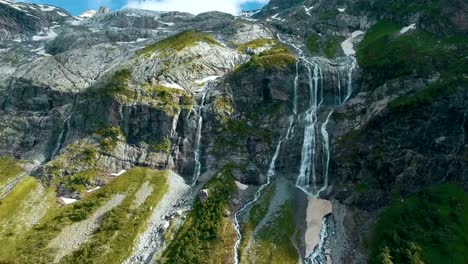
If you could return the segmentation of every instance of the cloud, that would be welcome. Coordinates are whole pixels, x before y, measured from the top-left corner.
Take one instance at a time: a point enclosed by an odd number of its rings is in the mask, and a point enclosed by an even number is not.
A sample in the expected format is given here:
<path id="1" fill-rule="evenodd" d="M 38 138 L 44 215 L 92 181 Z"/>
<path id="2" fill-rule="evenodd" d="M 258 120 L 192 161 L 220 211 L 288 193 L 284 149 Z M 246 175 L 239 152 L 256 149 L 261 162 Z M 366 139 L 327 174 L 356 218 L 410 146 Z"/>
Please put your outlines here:
<path id="1" fill-rule="evenodd" d="M 127 7 L 145 9 L 159 11 L 175 11 L 188 12 L 193 14 L 197 14 L 210 11 L 219 11 L 234 14 L 238 14 L 241 10 L 241 5 L 246 3 L 250 3 L 252 2 L 265 4 L 270 0 L 129 0 L 127 6 Z"/>

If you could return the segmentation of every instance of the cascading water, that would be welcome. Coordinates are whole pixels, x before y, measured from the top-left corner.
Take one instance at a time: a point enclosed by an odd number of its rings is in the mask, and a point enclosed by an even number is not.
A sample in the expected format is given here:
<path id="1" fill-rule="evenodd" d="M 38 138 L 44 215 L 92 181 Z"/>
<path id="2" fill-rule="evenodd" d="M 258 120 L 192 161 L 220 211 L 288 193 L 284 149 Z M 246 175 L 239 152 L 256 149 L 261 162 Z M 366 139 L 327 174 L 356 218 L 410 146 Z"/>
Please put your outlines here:
<path id="1" fill-rule="evenodd" d="M 272 178 L 276 175 L 276 162 L 283 142 L 291 138 L 291 132 L 293 128 L 294 116 L 289 116 L 289 123 L 287 131 L 285 136 L 279 141 L 274 154 L 271 160 L 267 174 L 267 178 L 266 182 L 262 185 L 260 187 L 256 192 L 252 200 L 251 200 L 235 213 L 234 224 L 235 224 L 235 228 L 237 235 L 237 240 L 234 247 L 234 263 L 239 264 L 240 261 L 239 250 L 243 237 L 241 232 L 240 219 L 241 215 L 249 209 L 254 204 L 259 200 L 265 188 L 267 188 L 271 183 Z"/>
<path id="2" fill-rule="evenodd" d="M 194 156 L 195 164 L 194 173 L 191 186 L 194 187 L 197 182 L 201 174 L 201 160 L 200 162 L 201 154 L 201 140 L 202 136 L 201 136 L 203 125 L 203 112 L 205 105 L 205 100 L 208 93 L 213 85 L 213 82 L 209 81 L 206 84 L 204 89 L 202 95 L 199 107 L 198 106 L 197 116 L 198 116 L 196 133 L 195 140 L 195 158 Z"/>
<path id="3" fill-rule="evenodd" d="M 296 73 L 294 81 L 293 100 L 293 113 L 296 115 L 298 111 L 298 104 L 297 97 L 298 89 L 299 71 L 299 60 L 297 60 L 296 65 Z"/>
<path id="4" fill-rule="evenodd" d="M 50 160 L 51 158 L 51 160 L 57 155 L 63 144 L 65 134 L 69 126 L 69 122 L 71 117 L 71 114 L 69 114 L 64 121 L 63 126 L 63 128 L 58 137 L 56 143 L 56 145 L 53 151 L 52 152 Z"/>
<path id="5" fill-rule="evenodd" d="M 357 61 L 355 57 L 353 56 L 348 56 L 347 59 L 348 60 L 347 65 L 347 79 L 348 77 L 347 84 L 347 92 L 346 97 L 343 102 L 345 102 L 350 99 L 351 95 L 352 97 L 353 89 L 352 83 L 353 79 L 353 73 L 357 66 Z"/>
<path id="6" fill-rule="evenodd" d="M 326 218 L 323 219 L 320 235 L 320 241 L 313 254 L 308 258 L 304 260 L 304 264 L 324 264 L 328 263 L 327 260 L 327 255 L 326 251 L 327 247 L 327 239 L 330 234 L 330 226 L 329 222 L 330 220 Z"/>
<path id="7" fill-rule="evenodd" d="M 310 96 L 309 107 L 303 115 L 304 129 L 304 138 L 301 153 L 301 163 L 298 177 L 295 185 L 300 189 L 308 196 L 312 196 L 317 197 L 328 188 L 329 180 L 328 180 L 330 156 L 329 137 L 327 127 L 334 110 L 331 110 L 327 117 L 320 127 L 320 133 L 318 133 L 318 112 L 324 100 L 324 76 L 320 61 L 305 57 L 301 48 L 290 40 L 285 40 L 278 36 L 280 41 L 293 47 L 299 55 L 299 59 L 296 65 L 295 90 L 295 94 L 297 93 L 298 71 L 299 61 L 303 61 L 308 70 L 309 78 L 309 92 Z M 357 59 L 351 54 L 347 55 L 346 60 L 337 67 L 332 66 L 333 72 L 336 72 L 337 78 L 333 77 L 335 81 L 336 91 L 332 105 L 340 105 L 348 101 L 351 97 L 354 91 L 353 86 L 353 74 L 357 66 Z M 308 264 L 323 264 L 327 263 L 327 258 L 325 251 L 328 234 L 329 225 L 325 218 L 321 229 L 320 242 L 310 257 L 303 261 Z M 322 184 L 320 188 L 317 185 L 319 181 L 316 169 L 316 162 L 320 161 L 317 156 L 320 145 L 322 146 L 321 151 L 322 156 L 321 161 L 321 178 Z M 346 91 L 342 91 L 342 77 L 346 77 Z M 340 74 L 341 69 L 345 70 L 345 74 Z M 318 139 L 320 135 L 322 139 L 320 143 Z M 297 102 L 294 102 L 294 106 L 297 106 Z M 314 68 L 313 72 L 310 67 Z"/>
<path id="8" fill-rule="evenodd" d="M 327 117 L 325 122 L 322 124 L 321 128 L 321 132 L 323 141 L 322 145 L 323 149 L 323 158 L 322 162 L 323 170 L 323 186 L 319 191 L 318 189 L 318 194 L 319 194 L 324 191 L 325 191 L 328 186 L 328 182 L 329 164 L 330 159 L 329 138 L 329 134 L 327 130 L 327 126 L 329 122 L 329 120 L 334 111 L 335 110 L 332 110 Z"/>

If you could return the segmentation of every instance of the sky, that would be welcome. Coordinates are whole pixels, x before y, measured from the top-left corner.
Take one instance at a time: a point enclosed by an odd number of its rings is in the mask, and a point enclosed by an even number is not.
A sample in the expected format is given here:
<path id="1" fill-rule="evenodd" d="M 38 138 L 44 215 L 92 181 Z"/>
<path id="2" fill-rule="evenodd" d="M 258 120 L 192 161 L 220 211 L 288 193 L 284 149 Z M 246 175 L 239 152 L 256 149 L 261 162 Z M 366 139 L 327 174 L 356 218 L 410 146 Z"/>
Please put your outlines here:
<path id="1" fill-rule="evenodd" d="M 42 4 L 48 4 L 61 7 L 65 9 L 74 15 L 78 15 L 87 10 L 93 9 L 97 9 L 101 6 L 107 6 L 113 10 L 116 10 L 125 7 L 129 7 L 147 9 L 161 11 L 182 11 L 196 14 L 209 11 L 219 11 L 236 14 L 241 10 L 251 10 L 260 8 L 266 4 L 269 0 L 18 0 L 18 2 L 28 2 Z"/>

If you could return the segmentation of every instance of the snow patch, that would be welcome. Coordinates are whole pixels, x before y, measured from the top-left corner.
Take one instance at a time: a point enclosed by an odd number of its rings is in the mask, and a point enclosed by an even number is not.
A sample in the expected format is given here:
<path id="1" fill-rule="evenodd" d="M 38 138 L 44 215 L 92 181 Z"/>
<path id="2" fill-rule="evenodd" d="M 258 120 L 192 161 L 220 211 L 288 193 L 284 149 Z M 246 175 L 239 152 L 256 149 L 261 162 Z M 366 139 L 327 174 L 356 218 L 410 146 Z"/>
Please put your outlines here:
<path id="1" fill-rule="evenodd" d="M 127 171 L 125 170 L 121 170 L 120 172 L 116 173 L 111 173 L 111 176 L 116 177 L 118 177 L 122 175 Z"/>
<path id="2" fill-rule="evenodd" d="M 342 13 L 345 12 L 346 8 L 338 8 L 338 11 Z"/>
<path id="3" fill-rule="evenodd" d="M 134 14 L 125 14 L 125 16 L 130 17 L 142 17 L 140 15 Z"/>
<path id="4" fill-rule="evenodd" d="M 315 7 L 313 6 L 312 6 L 308 8 L 305 6 L 303 6 L 305 11 L 308 16 L 312 16 L 310 13 L 310 11 Z"/>
<path id="5" fill-rule="evenodd" d="M 51 56 L 51 55 L 45 52 L 45 48 L 44 46 L 40 46 L 39 48 L 31 50 L 30 51 L 35 53 L 39 55 L 46 56 Z"/>
<path id="6" fill-rule="evenodd" d="M 175 83 L 163 83 L 162 86 L 170 88 L 179 89 L 184 90 L 181 86 Z"/>
<path id="7" fill-rule="evenodd" d="M 279 13 L 274 15 L 270 18 L 266 20 L 269 21 L 271 21 L 273 18 L 273 20 L 277 20 L 283 22 L 287 21 L 285 20 L 287 19 L 283 19 L 279 17 Z"/>
<path id="8" fill-rule="evenodd" d="M 235 182 L 235 183 L 240 190 L 244 191 L 250 186 L 240 183 L 242 182 L 236 181 Z"/>
<path id="9" fill-rule="evenodd" d="M 77 199 L 68 198 L 64 197 L 60 197 L 59 200 L 66 205 L 68 205 L 74 203 L 78 201 Z"/>
<path id="10" fill-rule="evenodd" d="M 77 17 L 82 18 L 84 19 L 93 17 L 97 12 L 97 10 L 89 10 L 84 12 Z"/>
<path id="11" fill-rule="evenodd" d="M 6 0 L 0 0 L 0 3 L 7 5 L 13 8 L 23 12 L 27 12 L 26 11 L 22 9 L 23 5 L 17 4 L 14 2 Z"/>
<path id="12" fill-rule="evenodd" d="M 40 5 L 38 5 L 41 11 L 43 11 L 47 12 L 52 11 L 56 9 L 57 8 L 53 6 L 38 4 Z"/>
<path id="13" fill-rule="evenodd" d="M 411 25 L 404 27 L 400 30 L 400 34 L 404 34 L 411 30 L 415 30 L 416 28 L 416 24 L 411 24 Z"/>
<path id="14" fill-rule="evenodd" d="M 173 26 L 176 24 L 172 22 L 169 22 L 157 21 L 165 25 L 169 26 Z"/>
<path id="15" fill-rule="evenodd" d="M 352 33 L 350 37 L 341 43 L 342 48 L 346 56 L 351 56 L 356 54 L 356 52 L 354 49 L 354 44 L 356 40 L 357 37 L 364 34 L 364 32 L 362 31 L 356 31 Z"/>
<path id="16" fill-rule="evenodd" d="M 39 33 L 42 35 L 37 35 L 32 37 L 33 42 L 34 41 L 49 40 L 55 39 L 58 35 L 57 33 L 52 30 L 50 30 L 46 32 L 42 31 Z"/>
<path id="17" fill-rule="evenodd" d="M 211 76 L 207 77 L 201 80 L 196 80 L 195 83 L 198 84 L 203 84 L 209 81 L 213 81 L 221 77 L 219 76 Z"/>
<path id="18" fill-rule="evenodd" d="M 102 188 L 100 186 L 96 186 L 98 187 L 85 191 L 88 193 L 91 193 L 100 189 Z"/>
<path id="19" fill-rule="evenodd" d="M 64 14 L 66 13 L 60 12 L 56 12 L 57 14 L 63 17 L 67 17 L 69 15 Z"/>

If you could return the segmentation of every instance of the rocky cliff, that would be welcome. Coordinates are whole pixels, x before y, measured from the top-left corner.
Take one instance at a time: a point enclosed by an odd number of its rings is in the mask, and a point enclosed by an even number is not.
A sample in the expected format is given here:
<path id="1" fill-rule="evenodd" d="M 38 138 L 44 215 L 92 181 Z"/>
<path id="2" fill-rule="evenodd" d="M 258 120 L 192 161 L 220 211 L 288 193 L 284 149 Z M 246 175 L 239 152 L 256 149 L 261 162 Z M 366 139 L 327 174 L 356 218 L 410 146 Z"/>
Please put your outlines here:
<path id="1" fill-rule="evenodd" d="M 422 241 L 399 242 L 402 246 L 382 244 L 375 226 L 385 220 L 385 209 L 396 201 L 403 200 L 442 183 L 452 182 L 467 190 L 466 172 L 467 52 L 467 4 L 463 1 L 396 1 L 348 0 L 271 1 L 260 12 L 238 17 L 217 12 L 204 13 L 196 16 L 186 13 L 126 9 L 112 12 L 102 9 L 90 16 L 74 17 L 62 9 L 50 6 L 5 1 L 0 1 L 0 155 L 0 222 L 6 231 L 0 231 L 0 240 L 12 246 L 0 251 L 0 261 L 26 263 L 60 262 L 81 263 L 298 263 L 382 263 L 385 256 L 397 263 L 411 263 L 403 252 L 411 252 L 411 258 L 433 263 Z M 63 237 L 68 231 L 71 239 L 65 244 Z M 24 241 L 30 241 L 31 250 L 24 247 Z"/>

